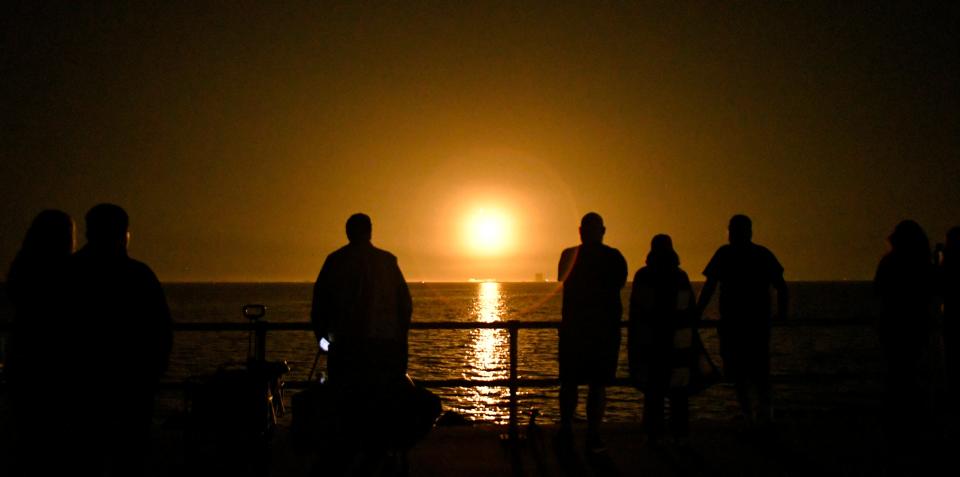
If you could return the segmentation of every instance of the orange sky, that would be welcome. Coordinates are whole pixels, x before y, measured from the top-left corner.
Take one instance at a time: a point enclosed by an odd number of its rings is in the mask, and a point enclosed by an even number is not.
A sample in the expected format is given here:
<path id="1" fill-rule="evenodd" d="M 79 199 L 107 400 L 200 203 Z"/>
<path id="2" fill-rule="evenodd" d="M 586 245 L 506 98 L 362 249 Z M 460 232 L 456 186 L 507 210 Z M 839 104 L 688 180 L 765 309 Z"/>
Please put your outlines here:
<path id="1" fill-rule="evenodd" d="M 560 249 L 576 244 L 578 219 L 587 211 L 598 211 L 607 221 L 607 242 L 623 251 L 632 271 L 640 267 L 654 233 L 671 233 L 686 270 L 696 279 L 714 250 L 725 241 L 725 223 L 734 212 L 754 218 L 756 241 L 771 248 L 783 262 L 788 279 L 869 279 L 885 247 L 884 238 L 901 218 L 916 218 L 936 240 L 960 221 L 957 10 L 951 7 L 803 4 L 633 4 L 629 6 L 538 2 L 421 3 L 399 6 L 307 3 L 281 8 L 243 2 L 230 8 L 189 3 L 177 6 L 104 9 L 19 5 L 2 7 L 3 126 L 0 130 L 0 260 L 9 263 L 31 218 L 43 208 L 62 208 L 79 219 L 89 206 L 108 200 L 126 207 L 132 218 L 131 254 L 151 265 L 162 280 L 313 280 L 326 254 L 344 243 L 343 223 L 352 212 L 364 211 L 374 219 L 374 243 L 395 253 L 410 280 L 463 280 L 474 277 L 529 281 L 538 272 L 553 278 Z M 513 245 L 496 255 L 472 253 L 462 237 L 463 219 L 478 207 L 499 207 L 513 218 Z"/>

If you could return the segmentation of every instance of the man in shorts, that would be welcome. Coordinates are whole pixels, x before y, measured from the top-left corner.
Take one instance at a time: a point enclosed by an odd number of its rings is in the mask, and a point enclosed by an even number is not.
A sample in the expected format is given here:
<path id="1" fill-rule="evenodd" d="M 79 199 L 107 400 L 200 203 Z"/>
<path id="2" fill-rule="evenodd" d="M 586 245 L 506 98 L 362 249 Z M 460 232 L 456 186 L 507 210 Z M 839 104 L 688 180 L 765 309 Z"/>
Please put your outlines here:
<path id="1" fill-rule="evenodd" d="M 587 406 L 587 446 L 590 451 L 599 452 L 604 450 L 599 430 L 605 410 L 605 388 L 615 377 L 620 345 L 622 306 L 620 291 L 625 284 L 628 271 L 626 261 L 619 251 L 602 243 L 605 229 L 601 215 L 591 212 L 582 217 L 580 229 L 581 245 L 564 250 L 559 261 L 558 278 L 563 284 L 562 321 L 559 332 L 559 352 L 561 428 L 558 435 L 558 442 L 563 445 L 572 444 L 572 423 L 578 399 L 578 386 L 586 383 L 589 387 Z"/>
<path id="2" fill-rule="evenodd" d="M 771 286 L 777 293 L 778 318 L 786 318 L 788 307 L 788 291 L 783 276 L 783 268 L 771 251 L 752 242 L 752 223 L 749 217 L 735 214 L 730 220 L 728 228 L 729 243 L 718 249 L 703 272 L 706 279 L 698 301 L 698 308 L 702 314 L 719 284 L 719 308 L 721 317 L 718 327 L 718 333 L 725 374 L 735 383 L 738 400 L 747 423 L 769 424 L 772 420 L 772 392 L 769 378 L 770 366 Z M 751 399 L 752 389 L 756 390 L 758 406 L 754 411 Z"/>

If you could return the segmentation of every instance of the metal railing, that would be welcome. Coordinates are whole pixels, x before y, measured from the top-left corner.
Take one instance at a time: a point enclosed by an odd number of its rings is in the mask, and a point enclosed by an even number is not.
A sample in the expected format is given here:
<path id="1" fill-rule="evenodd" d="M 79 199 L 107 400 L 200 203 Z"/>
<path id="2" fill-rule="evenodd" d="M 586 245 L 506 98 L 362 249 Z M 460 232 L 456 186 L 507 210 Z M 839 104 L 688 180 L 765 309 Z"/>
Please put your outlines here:
<path id="1" fill-rule="evenodd" d="M 507 330 L 509 335 L 509 377 L 505 379 L 480 380 L 474 379 L 464 379 L 418 380 L 417 383 L 427 388 L 446 387 L 505 387 L 509 389 L 509 410 L 508 431 L 510 439 L 516 439 L 518 435 L 518 388 L 534 388 L 553 387 L 559 385 L 559 378 L 519 378 L 518 373 L 518 353 L 519 333 L 520 329 L 559 329 L 560 321 L 532 321 L 508 320 L 497 322 L 454 322 L 448 321 L 426 322 L 412 322 L 410 326 L 411 330 L 461 330 L 490 329 Z M 259 342 L 264 342 L 268 331 L 313 331 L 309 322 L 280 322 L 254 321 L 246 322 L 174 323 L 174 330 L 188 332 L 243 331 L 255 333 Z M 837 327 L 870 325 L 872 321 L 866 318 L 838 320 L 789 320 L 772 322 L 774 327 Z M 285 383 L 287 387 L 294 389 L 304 389 L 310 382 L 293 380 Z M 167 382 L 161 384 L 164 389 L 182 389 L 186 382 Z M 715 328 L 718 322 L 714 320 L 701 320 L 699 328 Z M 616 378 L 612 386 L 631 386 L 628 378 Z M 629 322 L 623 321 L 620 328 L 625 328 Z"/>

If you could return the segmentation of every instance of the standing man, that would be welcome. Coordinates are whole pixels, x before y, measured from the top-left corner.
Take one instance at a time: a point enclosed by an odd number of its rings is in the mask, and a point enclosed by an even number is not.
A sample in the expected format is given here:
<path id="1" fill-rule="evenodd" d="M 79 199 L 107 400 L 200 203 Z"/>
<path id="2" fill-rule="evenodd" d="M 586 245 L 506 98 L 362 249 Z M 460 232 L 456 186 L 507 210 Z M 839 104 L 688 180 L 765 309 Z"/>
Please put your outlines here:
<path id="1" fill-rule="evenodd" d="M 71 258 L 67 267 L 68 305 L 62 330 L 68 348 L 82 365 L 69 379 L 77 388 L 78 419 L 84 421 L 76 427 L 88 435 L 78 436 L 77 446 L 83 450 L 82 460 L 88 463 L 92 475 L 100 475 L 101 469 L 107 468 L 110 475 L 142 475 L 149 450 L 149 435 L 158 383 L 167 367 L 172 344 L 172 322 L 161 284 L 148 266 L 128 256 L 127 247 L 130 240 L 128 215 L 120 206 L 100 203 L 85 215 L 87 244 Z M 74 473 L 84 474 L 87 469 L 79 468 Z"/>
<path id="2" fill-rule="evenodd" d="M 407 359 L 407 335 L 412 313 L 412 302 L 408 287 L 394 255 L 371 245 L 372 225 L 368 215 L 357 213 L 346 221 L 346 233 L 349 243 L 329 255 L 325 260 L 314 287 L 311 320 L 318 341 L 329 341 L 328 373 L 329 381 L 339 396 L 337 414 L 344 416 L 356 416 L 357 421 L 343 426 L 344 435 L 335 443 L 344 448 L 332 453 L 335 459 L 344 460 L 357 459 L 357 452 L 381 452 L 388 443 L 383 442 L 384 436 L 355 435 L 350 431 L 370 433 L 372 429 L 384 429 L 383 420 L 398 418 L 387 414 L 396 411 L 397 395 L 406 383 Z M 363 457 L 368 462 L 381 455 L 377 454 Z M 352 465 L 349 461 L 337 465 Z"/>
<path id="3" fill-rule="evenodd" d="M 588 420 L 587 447 L 591 452 L 602 452 L 604 447 L 599 430 L 605 411 L 605 388 L 615 377 L 620 345 L 622 306 L 620 291 L 625 283 L 628 271 L 626 261 L 619 251 L 602 243 L 605 228 L 600 214 L 590 212 L 582 217 L 580 228 L 581 245 L 564 250 L 559 261 L 558 280 L 563 282 L 562 320 L 559 335 L 560 402 L 561 421 L 558 442 L 566 446 L 572 445 L 572 423 L 578 399 L 578 385 L 588 384 L 587 416 Z"/>
<path id="4" fill-rule="evenodd" d="M 721 316 L 718 331 L 725 374 L 735 382 L 738 401 L 748 424 L 756 423 L 769 424 L 772 420 L 772 392 L 769 378 L 770 366 L 771 287 L 777 291 L 778 318 L 785 319 L 788 309 L 788 290 L 783 277 L 783 268 L 773 253 L 766 248 L 752 242 L 752 221 L 746 215 L 735 215 L 729 221 L 728 234 L 729 243 L 718 249 L 703 272 L 706 279 L 698 301 L 698 309 L 702 315 L 719 284 L 720 289 L 719 306 Z M 758 405 L 755 416 L 750 397 L 751 388 L 756 389 Z"/>

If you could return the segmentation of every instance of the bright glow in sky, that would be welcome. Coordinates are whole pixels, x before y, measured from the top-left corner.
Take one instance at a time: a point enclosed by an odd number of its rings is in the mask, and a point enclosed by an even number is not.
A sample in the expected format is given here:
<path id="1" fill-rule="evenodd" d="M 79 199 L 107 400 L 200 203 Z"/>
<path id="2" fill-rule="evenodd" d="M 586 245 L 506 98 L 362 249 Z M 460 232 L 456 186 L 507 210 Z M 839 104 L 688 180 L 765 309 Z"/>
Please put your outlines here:
<path id="1" fill-rule="evenodd" d="M 512 218 L 501 208 L 488 206 L 476 208 L 465 217 L 463 229 L 463 238 L 468 249 L 472 254 L 486 256 L 503 254 L 509 251 L 513 241 Z"/>
<path id="2" fill-rule="evenodd" d="M 65 1 L 62 7 L 2 8 L 4 77 L 0 89 L 0 267 L 9 266 L 34 215 L 54 207 L 75 217 L 82 247 L 85 211 L 102 201 L 122 205 L 130 215 L 132 256 L 150 265 L 162 281 L 313 281 L 327 254 L 346 244 L 343 224 L 352 213 L 364 212 L 373 219 L 373 243 L 397 256 L 405 277 L 410 281 L 514 280 L 555 279 L 560 251 L 579 242 L 577 227 L 584 212 L 600 212 L 608 229 L 603 242 L 622 251 L 632 272 L 642 266 L 654 234 L 671 234 L 683 267 L 695 281 L 717 248 L 726 243 L 726 223 L 734 213 L 752 217 L 755 241 L 776 253 L 789 280 L 871 279 L 894 224 L 915 218 L 937 243 L 960 217 L 959 115 L 960 43 L 956 41 L 957 8 L 947 2 L 765 2 L 743 9 L 720 3 L 534 2 L 315 2 L 292 9 L 260 1 L 236 10 L 201 1 L 90 10 Z"/>

